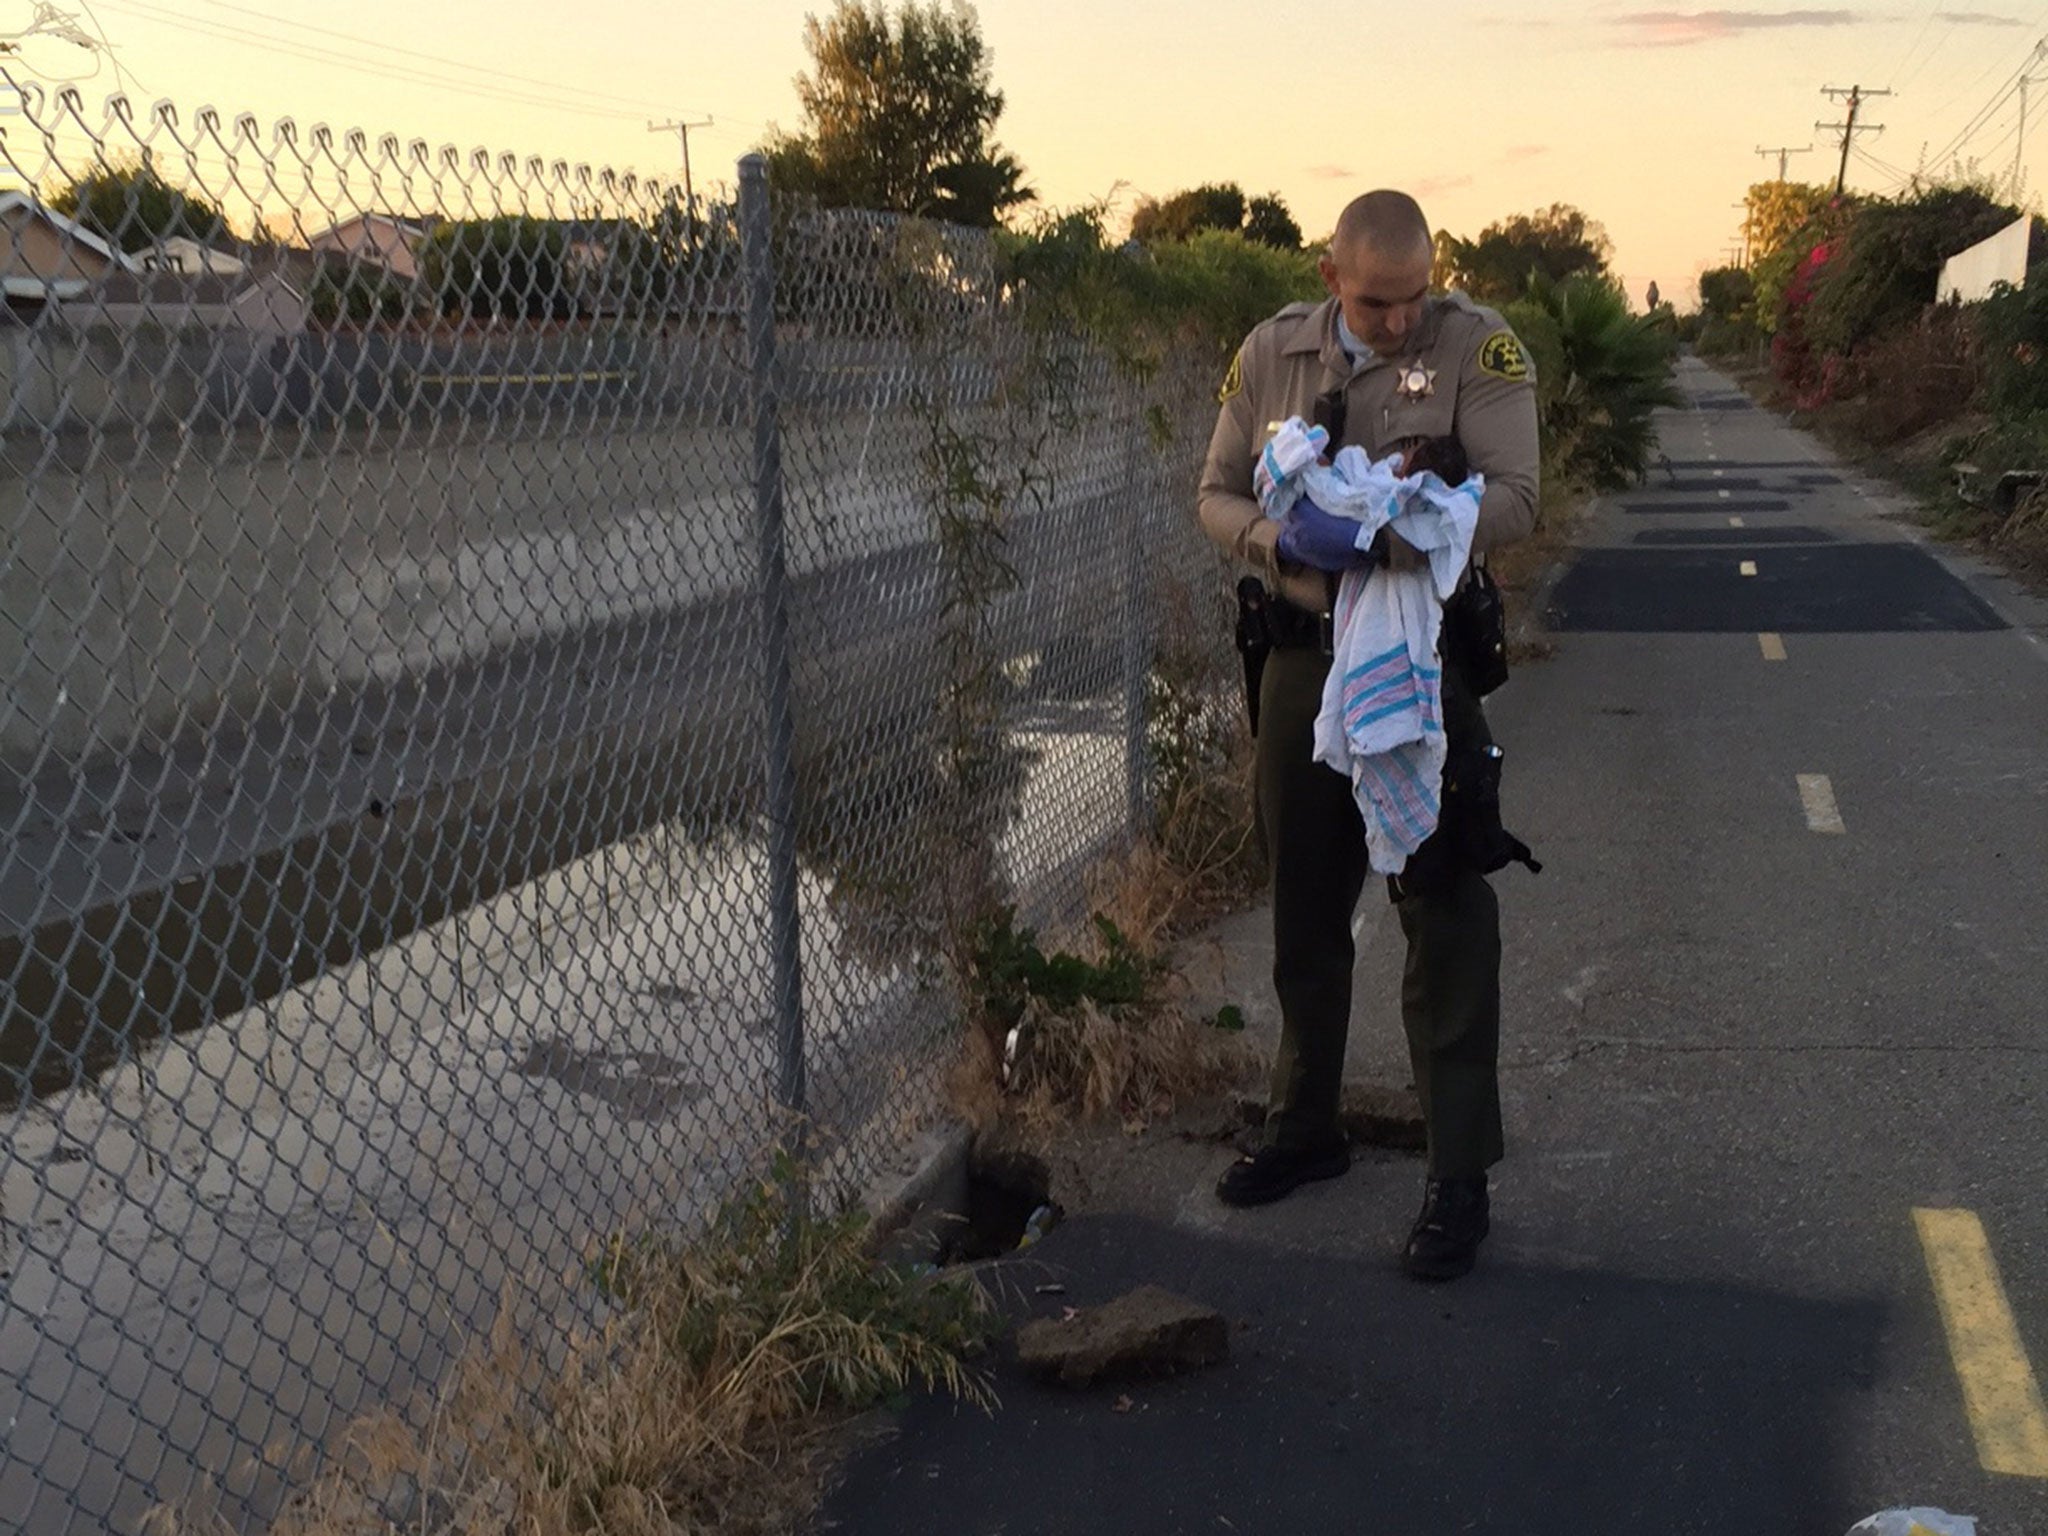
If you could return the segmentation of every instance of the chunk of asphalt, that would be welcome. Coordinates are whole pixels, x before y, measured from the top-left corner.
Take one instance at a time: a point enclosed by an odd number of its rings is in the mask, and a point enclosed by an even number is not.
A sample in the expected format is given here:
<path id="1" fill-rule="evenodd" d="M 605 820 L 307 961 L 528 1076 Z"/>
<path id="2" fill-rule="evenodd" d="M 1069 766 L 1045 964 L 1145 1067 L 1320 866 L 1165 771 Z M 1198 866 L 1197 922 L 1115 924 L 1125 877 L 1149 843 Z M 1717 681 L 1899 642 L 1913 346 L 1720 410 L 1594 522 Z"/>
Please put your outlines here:
<path id="1" fill-rule="evenodd" d="M 1100 1307 L 1078 1310 L 1059 1320 L 1045 1319 L 1026 1322 L 1017 1334 L 1018 1361 L 1030 1374 L 1068 1386 L 1085 1387 L 1104 1381 L 1175 1374 L 1216 1364 L 1228 1357 L 1229 1325 L 1221 1313 L 1149 1284 Z"/>

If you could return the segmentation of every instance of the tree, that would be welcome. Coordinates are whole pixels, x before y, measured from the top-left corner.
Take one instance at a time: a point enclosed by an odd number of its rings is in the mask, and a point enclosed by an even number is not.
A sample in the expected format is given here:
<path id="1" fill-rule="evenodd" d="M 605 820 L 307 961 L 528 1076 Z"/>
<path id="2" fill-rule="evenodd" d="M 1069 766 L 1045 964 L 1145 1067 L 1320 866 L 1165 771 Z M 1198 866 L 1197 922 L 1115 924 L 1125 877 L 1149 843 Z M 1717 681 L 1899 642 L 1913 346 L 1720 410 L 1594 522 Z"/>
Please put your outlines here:
<path id="1" fill-rule="evenodd" d="M 199 193 L 172 188 L 147 159 L 129 163 L 99 166 L 61 187 L 49 198 L 50 207 L 129 253 L 145 250 L 169 238 L 182 235 L 207 244 L 221 239 L 228 230 L 220 208 Z"/>
<path id="2" fill-rule="evenodd" d="M 993 86 L 989 55 L 973 8 L 907 1 L 896 11 L 860 0 L 840 0 L 827 18 L 806 17 L 805 42 L 813 67 L 795 82 L 805 121 L 798 134 L 772 134 L 766 147 L 773 185 L 835 207 L 856 207 L 993 227 L 1007 211 L 1033 199 L 1020 163 L 991 136 L 1005 100 Z"/>
<path id="3" fill-rule="evenodd" d="M 1699 276 L 1700 307 L 1706 313 L 1726 322 L 1739 323 L 1749 317 L 1754 306 L 1755 290 L 1750 272 L 1744 268 L 1734 266 L 1707 270 Z"/>
<path id="4" fill-rule="evenodd" d="M 1743 231 L 1749 261 L 1753 264 L 1769 261 L 1834 200 L 1830 187 L 1782 181 L 1753 184 L 1746 195 Z"/>
<path id="5" fill-rule="evenodd" d="M 412 290 L 381 269 L 369 264 L 338 260 L 323 264 L 316 272 L 307 294 L 311 319 L 318 325 L 329 326 L 395 323 L 405 318 L 415 298 Z"/>
<path id="6" fill-rule="evenodd" d="M 1613 248 L 1604 228 L 1572 205 L 1555 204 L 1529 215 L 1517 215 L 1486 227 L 1475 241 L 1449 240 L 1447 249 L 1449 286 L 1459 287 L 1481 302 L 1501 304 L 1523 295 L 1533 279 L 1556 284 L 1578 274 L 1605 277 Z"/>
<path id="7" fill-rule="evenodd" d="M 1146 245 L 1185 240 L 1206 229 L 1235 233 L 1243 231 L 1247 214 L 1247 201 L 1240 187 L 1233 183 L 1207 184 L 1175 193 L 1162 202 L 1147 199 L 1133 213 L 1131 237 Z"/>
<path id="8" fill-rule="evenodd" d="M 1935 301 L 1939 272 L 1946 259 L 2007 225 L 2019 216 L 2018 210 L 1974 187 L 1940 186 L 1898 200 L 1867 202 L 1850 220 L 1825 261 L 1814 272 L 1806 328 L 1813 345 L 1823 352 L 1846 356 L 1862 344 L 1908 320 Z"/>
<path id="9" fill-rule="evenodd" d="M 1438 291 L 1447 291 L 1458 286 L 1457 253 L 1462 242 L 1445 230 L 1437 229 L 1433 236 L 1433 253 L 1431 277 L 1431 287 Z"/>
<path id="10" fill-rule="evenodd" d="M 1554 284 L 1540 277 L 1527 285 L 1526 296 L 1507 305 L 1505 316 L 1534 356 L 1546 467 L 1563 477 L 1602 491 L 1640 482 L 1655 442 L 1654 411 L 1682 403 L 1670 379 L 1675 345 L 1668 326 L 1655 317 L 1631 315 L 1625 293 L 1611 278 L 1582 273 Z"/>
<path id="11" fill-rule="evenodd" d="M 1302 247 L 1302 230 L 1282 198 L 1274 192 L 1248 199 L 1238 184 L 1229 182 L 1206 184 L 1177 192 L 1163 201 L 1147 199 L 1134 211 L 1130 236 L 1145 246 L 1186 241 L 1208 230 L 1236 234 L 1278 250 L 1295 251 Z"/>
<path id="12" fill-rule="evenodd" d="M 426 280 L 440 296 L 445 313 L 483 318 L 561 318 L 573 308 L 567 263 L 567 236 L 559 223 L 529 217 L 507 216 L 438 225 L 422 246 L 422 267 Z"/>
<path id="13" fill-rule="evenodd" d="M 1244 229 L 1245 238 L 1282 250 L 1297 250 L 1301 247 L 1303 238 L 1301 229 L 1284 202 L 1276 193 L 1254 198 L 1249 202 Z"/>
<path id="14" fill-rule="evenodd" d="M 992 150 L 989 156 L 942 166 L 934 174 L 939 193 L 931 215 L 947 222 L 977 228 L 995 228 L 1011 210 L 1034 200 L 1036 195 L 1024 182 L 1024 167 L 1008 151 Z"/>

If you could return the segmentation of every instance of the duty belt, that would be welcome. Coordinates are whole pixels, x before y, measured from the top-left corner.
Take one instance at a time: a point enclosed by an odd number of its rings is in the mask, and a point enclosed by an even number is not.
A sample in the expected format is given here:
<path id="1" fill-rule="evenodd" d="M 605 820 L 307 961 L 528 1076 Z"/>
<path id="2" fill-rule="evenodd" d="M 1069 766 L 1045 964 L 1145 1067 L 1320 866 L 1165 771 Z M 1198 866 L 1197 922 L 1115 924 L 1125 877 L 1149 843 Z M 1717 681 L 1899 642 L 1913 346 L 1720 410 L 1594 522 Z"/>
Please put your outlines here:
<path id="1" fill-rule="evenodd" d="M 1333 654 L 1333 617 L 1330 613 L 1311 611 L 1276 595 L 1268 603 L 1266 620 L 1269 643 L 1276 648 L 1315 650 L 1326 656 Z"/>

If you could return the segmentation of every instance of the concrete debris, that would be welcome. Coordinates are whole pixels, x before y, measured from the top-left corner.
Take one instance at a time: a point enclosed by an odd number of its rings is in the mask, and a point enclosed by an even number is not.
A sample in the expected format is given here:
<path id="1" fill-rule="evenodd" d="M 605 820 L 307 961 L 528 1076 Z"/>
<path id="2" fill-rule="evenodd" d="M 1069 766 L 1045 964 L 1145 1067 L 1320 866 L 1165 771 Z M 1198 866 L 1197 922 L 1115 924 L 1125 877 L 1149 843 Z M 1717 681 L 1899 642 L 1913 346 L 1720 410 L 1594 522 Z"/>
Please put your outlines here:
<path id="1" fill-rule="evenodd" d="M 1029 1373 L 1073 1386 L 1088 1386 L 1107 1379 L 1163 1375 L 1217 1364 L 1228 1355 L 1228 1323 L 1220 1313 L 1154 1286 L 1145 1286 L 1101 1307 L 1074 1311 L 1059 1321 L 1041 1320 L 1025 1323 L 1017 1337 L 1018 1360 Z"/>

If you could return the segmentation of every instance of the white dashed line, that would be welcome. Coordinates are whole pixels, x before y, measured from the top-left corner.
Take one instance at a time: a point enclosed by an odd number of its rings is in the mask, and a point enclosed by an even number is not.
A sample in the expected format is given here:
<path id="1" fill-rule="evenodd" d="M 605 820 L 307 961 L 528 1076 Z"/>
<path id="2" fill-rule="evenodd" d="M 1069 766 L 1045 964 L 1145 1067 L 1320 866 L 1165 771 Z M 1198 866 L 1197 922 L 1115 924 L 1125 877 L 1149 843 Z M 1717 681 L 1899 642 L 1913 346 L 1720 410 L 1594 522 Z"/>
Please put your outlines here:
<path id="1" fill-rule="evenodd" d="M 1847 830 L 1838 809 L 1828 775 L 1800 774 L 1796 779 L 1809 830 L 1821 834 L 1844 834 Z"/>
<path id="2" fill-rule="evenodd" d="M 1736 515 L 1731 515 L 1728 520 L 1730 527 L 1739 528 L 1744 527 L 1745 523 L 1743 517 Z"/>
<path id="3" fill-rule="evenodd" d="M 1725 489 L 1721 489 L 1717 491 L 1717 496 L 1722 499 L 1732 499 L 1732 491 Z"/>
<path id="4" fill-rule="evenodd" d="M 1739 571 L 1743 577 L 1754 577 L 1758 575 L 1757 563 L 1751 559 L 1740 562 Z"/>
<path id="5" fill-rule="evenodd" d="M 1772 662 L 1783 662 L 1787 660 L 1787 653 L 1783 639 L 1779 634 L 1770 632 L 1759 633 L 1758 638 L 1763 659 Z"/>
<path id="6" fill-rule="evenodd" d="M 1725 476 L 1725 471 L 1717 468 L 1711 472 L 1714 478 L 1721 478 Z"/>

